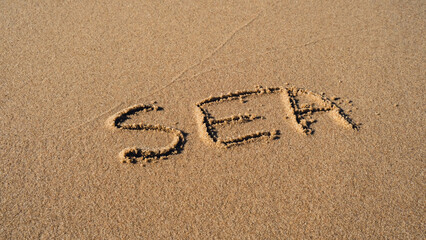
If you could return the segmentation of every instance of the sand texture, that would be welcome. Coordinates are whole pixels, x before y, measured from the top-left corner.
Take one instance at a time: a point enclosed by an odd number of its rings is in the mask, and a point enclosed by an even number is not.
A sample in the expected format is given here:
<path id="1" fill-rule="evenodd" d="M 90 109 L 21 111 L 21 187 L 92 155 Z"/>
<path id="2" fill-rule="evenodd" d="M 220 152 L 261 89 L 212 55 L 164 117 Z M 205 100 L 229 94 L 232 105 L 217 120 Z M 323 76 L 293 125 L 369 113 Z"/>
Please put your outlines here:
<path id="1" fill-rule="evenodd" d="M 426 1 L 131 1 L 6 1 L 0 3 L 0 239 L 426 239 L 425 143 L 425 41 Z"/>

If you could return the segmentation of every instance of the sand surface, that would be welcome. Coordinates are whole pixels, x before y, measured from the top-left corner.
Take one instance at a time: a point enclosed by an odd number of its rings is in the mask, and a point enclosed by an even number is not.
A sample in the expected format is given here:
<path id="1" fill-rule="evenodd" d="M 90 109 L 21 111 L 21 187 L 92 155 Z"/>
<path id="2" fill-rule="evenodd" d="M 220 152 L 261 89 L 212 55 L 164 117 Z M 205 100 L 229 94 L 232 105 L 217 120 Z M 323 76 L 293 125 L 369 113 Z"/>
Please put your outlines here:
<path id="1" fill-rule="evenodd" d="M 307 239 L 425 239 L 425 75 L 425 1 L 203 1 L 187 0 L 183 1 L 104 1 L 96 4 L 90 1 L 0 1 L 0 239 Z"/>

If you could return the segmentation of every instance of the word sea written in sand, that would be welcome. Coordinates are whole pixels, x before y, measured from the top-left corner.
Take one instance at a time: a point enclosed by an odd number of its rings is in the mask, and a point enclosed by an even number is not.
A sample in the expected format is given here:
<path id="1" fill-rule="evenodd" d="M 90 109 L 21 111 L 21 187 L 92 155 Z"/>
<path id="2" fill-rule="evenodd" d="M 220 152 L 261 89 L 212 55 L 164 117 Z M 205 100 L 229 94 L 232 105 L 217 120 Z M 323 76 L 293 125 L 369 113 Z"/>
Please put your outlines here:
<path id="1" fill-rule="evenodd" d="M 244 99 L 258 96 L 267 95 L 278 94 L 288 113 L 286 117 L 290 119 L 296 129 L 301 133 L 306 135 L 310 135 L 314 132 L 311 126 L 315 121 L 312 116 L 317 113 L 328 113 L 341 125 L 350 129 L 358 130 L 359 126 L 334 102 L 322 94 L 318 94 L 301 88 L 291 87 L 282 87 L 264 88 L 260 86 L 256 86 L 255 90 L 246 90 L 233 92 L 219 96 L 207 98 L 195 104 L 195 114 L 200 136 L 203 141 L 210 145 L 222 148 L 228 148 L 258 140 L 267 139 L 277 139 L 280 131 L 276 129 L 268 131 L 257 131 L 246 135 L 224 139 L 218 136 L 217 128 L 222 125 L 239 124 L 263 120 L 262 116 L 251 114 L 239 114 L 223 118 L 215 118 L 208 110 L 209 106 L 231 101 L 239 101 L 244 102 Z M 145 149 L 138 147 L 131 147 L 123 149 L 118 155 L 123 163 L 147 163 L 154 160 L 163 159 L 170 155 L 179 153 L 182 150 L 185 140 L 183 132 L 175 128 L 165 126 L 142 123 L 126 124 L 125 122 L 133 115 L 143 112 L 157 111 L 162 108 L 153 104 L 147 105 L 136 105 L 125 109 L 111 116 L 107 121 L 107 125 L 114 130 L 125 131 L 132 131 L 136 130 L 145 131 L 157 131 L 172 135 L 173 139 L 168 145 L 160 148 L 152 149 Z M 300 101 L 301 97 L 310 99 L 309 103 L 301 104 Z"/>

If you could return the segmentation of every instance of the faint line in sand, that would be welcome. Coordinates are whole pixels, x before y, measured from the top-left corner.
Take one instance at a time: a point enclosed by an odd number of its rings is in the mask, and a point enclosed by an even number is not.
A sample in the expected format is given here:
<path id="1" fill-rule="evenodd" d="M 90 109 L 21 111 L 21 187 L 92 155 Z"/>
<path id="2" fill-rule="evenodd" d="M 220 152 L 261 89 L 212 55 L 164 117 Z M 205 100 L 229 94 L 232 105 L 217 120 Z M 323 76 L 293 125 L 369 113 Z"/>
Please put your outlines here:
<path id="1" fill-rule="evenodd" d="M 307 46 L 314 45 L 323 41 L 335 38 L 342 37 L 361 36 L 358 34 L 364 33 L 368 33 L 375 30 L 383 29 L 388 26 L 374 27 L 355 32 L 356 33 L 347 34 L 333 35 L 317 39 L 303 44 L 297 45 L 288 46 L 283 48 L 257 53 L 253 56 L 248 57 L 235 63 L 230 64 L 221 66 L 197 73 L 189 77 L 181 78 L 184 74 L 195 67 L 201 65 L 205 61 L 213 56 L 224 46 L 239 32 L 243 29 L 253 23 L 260 15 L 261 12 L 244 24 L 235 30 L 225 41 L 209 54 L 199 62 L 190 66 L 182 71 L 171 80 L 170 82 L 156 90 L 152 91 L 150 90 L 148 94 L 135 100 L 137 101 L 150 96 L 170 86 L 175 83 L 179 80 L 189 80 L 206 73 L 219 70 L 224 68 L 231 67 L 257 57 L 276 52 L 281 52 L 286 50 L 302 48 Z M 123 101 L 109 109 L 99 114 L 76 126 L 67 129 L 63 131 L 63 135 L 64 134 L 70 131 L 78 128 L 84 125 L 94 121 L 118 108 L 121 105 L 128 101 Z M 420 12 L 410 16 L 414 17 L 419 15 L 425 11 L 420 11 Z M 401 22 L 404 22 L 400 20 L 397 24 Z"/>
<path id="2" fill-rule="evenodd" d="M 219 51 L 235 37 L 237 33 L 238 33 L 251 24 L 257 19 L 258 19 L 262 11 L 259 13 L 244 24 L 240 26 L 235 30 L 217 47 L 213 51 L 208 54 L 201 60 L 197 63 L 193 64 L 180 72 L 179 74 L 172 78 L 170 82 L 161 87 L 156 90 L 150 89 L 148 94 L 137 99 L 134 101 L 138 101 L 144 98 L 151 96 L 156 93 L 163 90 L 173 84 L 181 78 L 185 73 L 194 68 L 200 65 L 213 56 Z M 82 123 L 78 125 L 71 128 L 67 129 L 63 132 L 64 134 L 70 131 L 80 127 L 91 122 L 92 122 L 109 113 L 128 101 L 123 101 L 109 109 Z M 139 86 L 134 88 L 139 88 L 140 84 Z M 190 78 L 192 77 L 187 77 Z"/>

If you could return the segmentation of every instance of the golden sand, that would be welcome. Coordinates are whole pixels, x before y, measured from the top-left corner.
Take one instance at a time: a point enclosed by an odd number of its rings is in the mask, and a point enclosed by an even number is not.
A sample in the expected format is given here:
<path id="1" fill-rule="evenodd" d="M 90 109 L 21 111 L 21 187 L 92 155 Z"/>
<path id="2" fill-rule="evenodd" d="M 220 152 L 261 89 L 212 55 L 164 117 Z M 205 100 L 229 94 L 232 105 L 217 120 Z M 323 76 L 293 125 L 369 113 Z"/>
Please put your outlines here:
<path id="1" fill-rule="evenodd" d="M 189 1 L 33 1 L 1 1 L 0 6 L 0 60 L 0 239 L 425 239 L 424 121 L 425 63 L 425 1 Z"/>

